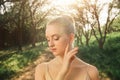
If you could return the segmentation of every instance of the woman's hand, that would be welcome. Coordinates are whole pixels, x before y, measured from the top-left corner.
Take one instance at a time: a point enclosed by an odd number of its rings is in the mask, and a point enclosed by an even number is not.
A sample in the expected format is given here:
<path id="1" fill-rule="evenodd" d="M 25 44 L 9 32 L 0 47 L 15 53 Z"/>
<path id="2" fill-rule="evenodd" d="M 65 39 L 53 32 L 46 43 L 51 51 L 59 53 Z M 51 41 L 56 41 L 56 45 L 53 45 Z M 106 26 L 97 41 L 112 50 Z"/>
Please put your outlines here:
<path id="1" fill-rule="evenodd" d="M 78 53 L 78 47 L 74 48 L 71 50 L 70 49 L 70 45 L 68 44 L 65 50 L 63 61 L 62 67 L 59 73 L 58 74 L 57 79 L 55 80 L 64 80 L 65 77 L 70 68 L 71 64 L 75 57 L 75 54 Z"/>
<path id="2" fill-rule="evenodd" d="M 63 61 L 62 68 L 61 67 L 61 72 L 63 72 L 65 74 L 68 72 L 72 62 L 74 60 L 76 52 L 77 54 L 78 52 L 78 47 L 76 47 L 71 50 L 70 49 L 70 45 L 68 44 L 65 50 Z"/>

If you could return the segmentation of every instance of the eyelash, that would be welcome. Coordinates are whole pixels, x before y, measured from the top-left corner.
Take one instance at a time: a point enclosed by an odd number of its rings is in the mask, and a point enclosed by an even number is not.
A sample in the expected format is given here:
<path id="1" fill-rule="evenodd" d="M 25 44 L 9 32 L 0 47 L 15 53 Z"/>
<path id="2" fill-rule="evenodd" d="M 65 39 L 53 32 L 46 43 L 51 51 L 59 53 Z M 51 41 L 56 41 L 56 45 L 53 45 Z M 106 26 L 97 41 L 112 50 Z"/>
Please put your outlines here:
<path id="1" fill-rule="evenodd" d="M 54 40 L 59 40 L 59 38 L 57 37 L 55 37 Z"/>
<path id="2" fill-rule="evenodd" d="M 59 40 L 59 37 L 53 37 L 54 40 Z M 48 42 L 51 40 L 47 39 Z"/>

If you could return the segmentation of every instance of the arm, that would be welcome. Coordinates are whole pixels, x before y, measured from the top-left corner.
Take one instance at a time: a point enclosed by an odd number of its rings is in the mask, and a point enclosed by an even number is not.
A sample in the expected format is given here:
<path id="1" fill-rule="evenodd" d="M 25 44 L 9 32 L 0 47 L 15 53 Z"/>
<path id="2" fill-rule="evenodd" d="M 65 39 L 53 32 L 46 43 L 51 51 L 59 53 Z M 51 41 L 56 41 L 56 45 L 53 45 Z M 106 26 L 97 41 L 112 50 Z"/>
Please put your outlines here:
<path id="1" fill-rule="evenodd" d="M 35 80 L 45 80 L 45 65 L 43 64 L 39 64 L 35 69 Z"/>

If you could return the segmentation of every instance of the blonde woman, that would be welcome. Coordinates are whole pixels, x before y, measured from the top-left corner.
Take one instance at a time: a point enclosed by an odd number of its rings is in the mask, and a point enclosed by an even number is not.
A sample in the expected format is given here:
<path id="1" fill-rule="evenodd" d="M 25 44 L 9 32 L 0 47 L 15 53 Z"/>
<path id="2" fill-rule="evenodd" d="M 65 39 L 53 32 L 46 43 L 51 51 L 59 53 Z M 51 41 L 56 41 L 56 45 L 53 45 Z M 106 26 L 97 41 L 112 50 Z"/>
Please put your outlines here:
<path id="1" fill-rule="evenodd" d="M 51 52 L 52 52 L 55 57 L 54 59 L 48 62 L 39 64 L 36 68 L 35 73 L 35 80 L 99 80 L 99 75 L 98 71 L 96 67 L 85 62 L 80 59 L 76 56 L 75 56 L 78 52 L 78 47 L 73 47 L 73 44 L 75 36 L 75 30 L 74 21 L 72 17 L 68 16 L 60 16 L 52 20 L 47 24 L 46 28 L 46 32 L 45 32 L 48 43 L 49 48 Z"/>

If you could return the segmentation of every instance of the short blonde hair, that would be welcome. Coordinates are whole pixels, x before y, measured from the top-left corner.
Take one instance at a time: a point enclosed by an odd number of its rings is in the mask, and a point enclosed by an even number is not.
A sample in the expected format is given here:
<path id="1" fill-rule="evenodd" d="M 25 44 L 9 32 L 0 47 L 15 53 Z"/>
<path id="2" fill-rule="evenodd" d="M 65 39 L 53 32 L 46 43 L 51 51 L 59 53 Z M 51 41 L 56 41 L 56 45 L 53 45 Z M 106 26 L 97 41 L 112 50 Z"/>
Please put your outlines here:
<path id="1" fill-rule="evenodd" d="M 68 34 L 72 33 L 75 34 L 75 23 L 74 19 L 70 16 L 66 15 L 61 15 L 63 16 L 57 16 L 59 17 L 55 18 L 48 22 L 47 27 L 49 25 L 56 24 L 62 26 L 60 27 L 64 27 L 66 33 Z"/>

